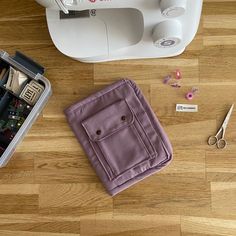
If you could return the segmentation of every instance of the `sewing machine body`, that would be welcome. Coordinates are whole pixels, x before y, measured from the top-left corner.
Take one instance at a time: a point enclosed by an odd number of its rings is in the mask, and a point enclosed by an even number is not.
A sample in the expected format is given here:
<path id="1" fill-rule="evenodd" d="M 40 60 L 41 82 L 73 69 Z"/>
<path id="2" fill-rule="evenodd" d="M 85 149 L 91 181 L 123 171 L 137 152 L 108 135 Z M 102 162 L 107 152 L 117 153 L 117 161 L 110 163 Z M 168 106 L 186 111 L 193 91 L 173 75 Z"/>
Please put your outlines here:
<path id="1" fill-rule="evenodd" d="M 49 31 L 52 39 L 56 47 L 64 54 L 77 60 L 84 62 L 97 62 L 126 59 L 151 58 L 162 58 L 175 56 L 181 54 L 193 39 L 197 31 L 200 19 L 202 7 L 202 0 L 35 0 L 46 7 L 46 14 Z"/>

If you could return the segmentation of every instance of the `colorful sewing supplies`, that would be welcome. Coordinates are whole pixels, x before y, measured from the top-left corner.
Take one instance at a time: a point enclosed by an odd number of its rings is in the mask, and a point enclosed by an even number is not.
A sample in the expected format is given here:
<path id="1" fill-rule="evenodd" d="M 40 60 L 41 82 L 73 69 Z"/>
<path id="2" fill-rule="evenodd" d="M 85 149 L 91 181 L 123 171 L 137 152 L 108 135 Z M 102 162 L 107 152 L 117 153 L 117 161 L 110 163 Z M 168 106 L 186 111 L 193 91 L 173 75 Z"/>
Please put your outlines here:
<path id="1" fill-rule="evenodd" d="M 174 73 L 175 77 L 175 79 L 179 80 L 182 79 L 182 74 L 180 70 L 178 69 L 176 69 Z"/>
<path id="2" fill-rule="evenodd" d="M 199 89 L 195 87 L 194 86 L 191 90 L 191 91 L 188 92 L 185 96 L 186 99 L 188 100 L 192 100 L 194 97 L 199 91 Z"/>
<path id="3" fill-rule="evenodd" d="M 0 79 L 1 81 L 6 72 L 7 71 L 6 68 L 2 68 L 0 71 Z"/>
<path id="4" fill-rule="evenodd" d="M 170 85 L 171 87 L 176 88 L 181 88 L 181 85 L 178 83 L 174 83 Z"/>
<path id="5" fill-rule="evenodd" d="M 41 95 L 44 90 L 44 87 L 37 82 L 32 80 L 29 84 L 26 85 L 20 95 L 20 99 L 21 98 L 27 102 L 28 104 L 33 105 L 35 104 Z"/>
<path id="6" fill-rule="evenodd" d="M 31 111 L 32 109 L 32 107 L 31 107 L 22 101 L 17 99 L 18 98 L 13 98 L 8 107 L 6 112 L 3 114 L 1 115 L 3 116 L 0 120 L 0 133 L 5 132 L 8 130 L 9 130 L 13 133 L 12 134 L 17 132 Z"/>
<path id="7" fill-rule="evenodd" d="M 25 83 L 28 79 L 28 77 L 26 75 L 19 71 L 14 69 L 15 68 L 11 67 L 10 68 L 8 79 L 6 85 L 6 89 L 7 89 L 13 92 L 14 94 L 19 95 Z"/>
<path id="8" fill-rule="evenodd" d="M 165 76 L 163 82 L 165 84 L 167 84 L 174 88 L 181 88 L 180 81 L 182 78 L 182 74 L 180 70 L 178 69 L 177 69 L 169 75 Z"/>
<path id="9" fill-rule="evenodd" d="M 171 75 L 166 75 L 168 76 L 164 77 L 163 83 L 166 84 L 168 84 L 171 79 L 172 79 Z"/>

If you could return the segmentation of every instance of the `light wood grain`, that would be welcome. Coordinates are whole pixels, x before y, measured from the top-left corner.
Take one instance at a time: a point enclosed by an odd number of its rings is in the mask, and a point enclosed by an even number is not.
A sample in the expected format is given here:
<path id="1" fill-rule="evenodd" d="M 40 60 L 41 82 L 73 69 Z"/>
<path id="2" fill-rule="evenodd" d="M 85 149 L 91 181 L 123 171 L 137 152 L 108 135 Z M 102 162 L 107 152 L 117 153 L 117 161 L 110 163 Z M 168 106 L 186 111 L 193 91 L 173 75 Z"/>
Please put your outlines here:
<path id="1" fill-rule="evenodd" d="M 197 35 L 183 54 L 175 58 L 108 62 L 97 64 L 84 64 L 73 60 L 61 54 L 52 43 L 48 32 L 44 10 L 33 0 L 20 1 L 14 0 L 1 0 L 0 33 L 0 47 L 11 54 L 19 50 L 41 63 L 47 70 L 45 76 L 50 80 L 53 90 L 53 96 L 7 166 L 0 170 L 0 236 L 103 236 L 230 236 L 236 236 L 236 112 L 232 117 L 226 135 L 228 146 L 226 150 L 220 151 L 213 147 L 208 147 L 206 143 L 208 136 L 216 132 L 231 104 L 236 102 L 236 82 L 235 78 L 236 60 L 236 0 L 204 0 L 202 17 Z M 127 77 L 134 80 L 139 85 L 170 138 L 174 149 L 174 159 L 171 165 L 161 172 L 146 179 L 113 198 L 106 193 L 77 140 L 67 124 L 63 111 L 69 106 L 122 77 Z M 200 87 L 199 93 L 192 103 L 199 104 L 199 112 L 195 114 L 175 113 L 175 103 L 189 103 L 183 96 L 194 86 Z M 174 89 L 162 84 L 163 77 L 177 68 L 181 69 L 183 76 L 182 89 Z"/>

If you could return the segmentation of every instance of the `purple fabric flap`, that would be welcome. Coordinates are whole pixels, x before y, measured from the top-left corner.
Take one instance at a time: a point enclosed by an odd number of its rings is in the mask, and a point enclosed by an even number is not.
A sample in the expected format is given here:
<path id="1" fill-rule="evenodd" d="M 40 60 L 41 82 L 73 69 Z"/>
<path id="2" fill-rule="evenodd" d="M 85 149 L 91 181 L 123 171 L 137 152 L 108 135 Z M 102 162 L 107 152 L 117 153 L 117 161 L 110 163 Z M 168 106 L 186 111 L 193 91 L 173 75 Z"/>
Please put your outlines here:
<path id="1" fill-rule="evenodd" d="M 125 100 L 121 100 L 109 106 L 82 122 L 82 124 L 86 131 L 89 137 L 92 141 L 100 140 L 107 136 L 111 135 L 118 130 L 127 126 L 133 122 L 133 115 L 128 105 Z"/>

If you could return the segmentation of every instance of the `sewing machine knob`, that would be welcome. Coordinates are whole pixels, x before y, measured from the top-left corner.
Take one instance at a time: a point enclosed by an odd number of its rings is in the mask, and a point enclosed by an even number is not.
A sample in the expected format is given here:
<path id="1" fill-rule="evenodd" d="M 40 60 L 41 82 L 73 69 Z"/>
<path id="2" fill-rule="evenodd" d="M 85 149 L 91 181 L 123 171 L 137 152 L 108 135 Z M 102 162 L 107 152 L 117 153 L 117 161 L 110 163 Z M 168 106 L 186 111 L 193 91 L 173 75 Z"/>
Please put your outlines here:
<path id="1" fill-rule="evenodd" d="M 186 0 L 161 0 L 160 4 L 162 15 L 166 17 L 176 17 L 180 16 L 184 14 L 186 10 Z"/>
<path id="2" fill-rule="evenodd" d="M 182 26 L 180 22 L 176 20 L 167 20 L 169 21 L 164 21 L 156 25 L 153 30 L 152 36 L 155 47 L 156 46 L 160 48 L 168 48 L 173 47 L 179 44 L 182 40 Z"/>

